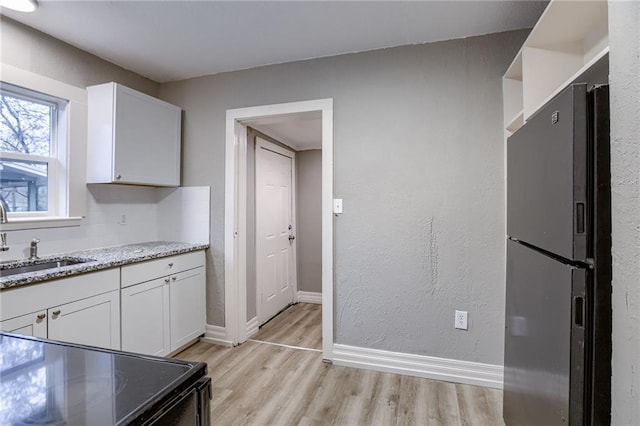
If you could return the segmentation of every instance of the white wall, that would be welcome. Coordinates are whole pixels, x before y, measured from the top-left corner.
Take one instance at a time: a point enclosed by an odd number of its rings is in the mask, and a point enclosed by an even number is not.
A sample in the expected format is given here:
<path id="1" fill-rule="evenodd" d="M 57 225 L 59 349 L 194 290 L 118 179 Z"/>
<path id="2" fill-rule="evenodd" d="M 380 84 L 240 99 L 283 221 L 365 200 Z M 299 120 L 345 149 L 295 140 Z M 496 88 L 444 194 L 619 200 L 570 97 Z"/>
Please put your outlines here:
<path id="1" fill-rule="evenodd" d="M 613 306 L 612 425 L 637 425 L 640 421 L 640 2 L 609 1 L 611 130 L 612 212 Z"/>
<path id="2" fill-rule="evenodd" d="M 344 199 L 345 213 L 335 220 L 335 334 L 337 343 L 495 364 L 503 363 L 504 305 L 504 188 L 501 77 L 526 36 L 526 31 L 504 33 L 472 38 L 396 48 L 264 67 L 163 84 L 160 88 L 160 97 L 185 109 L 183 152 L 185 185 L 212 185 L 211 251 L 214 263 L 208 271 L 208 323 L 224 326 L 223 230 L 224 226 L 224 159 L 225 115 L 226 109 L 323 98 L 334 98 L 334 169 L 335 197 Z M 453 327 L 454 309 L 469 310 L 470 331 L 456 331 Z"/>

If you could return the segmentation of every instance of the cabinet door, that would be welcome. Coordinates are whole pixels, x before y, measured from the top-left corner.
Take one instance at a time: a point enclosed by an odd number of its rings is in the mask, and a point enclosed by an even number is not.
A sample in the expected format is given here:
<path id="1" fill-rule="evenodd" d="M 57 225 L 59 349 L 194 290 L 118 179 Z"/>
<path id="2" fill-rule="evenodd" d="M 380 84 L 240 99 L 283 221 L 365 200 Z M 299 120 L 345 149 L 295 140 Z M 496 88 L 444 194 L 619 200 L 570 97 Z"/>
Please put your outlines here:
<path id="1" fill-rule="evenodd" d="M 48 333 L 50 339 L 111 349 L 120 349 L 120 314 L 119 291 L 117 290 L 48 309 Z"/>
<path id="2" fill-rule="evenodd" d="M 180 180 L 180 148 L 181 126 L 181 110 L 175 106 L 120 85 L 116 85 L 115 108 L 114 163 L 113 178 L 115 182 L 132 183 L 165 186 L 179 186 Z"/>
<path id="3" fill-rule="evenodd" d="M 47 316 L 46 311 L 40 311 L 0 322 L 0 330 L 13 333 L 42 338 L 47 338 Z"/>
<path id="4" fill-rule="evenodd" d="M 205 280 L 204 267 L 200 267 L 177 274 L 171 276 L 170 291 L 170 309 L 171 351 L 174 351 L 205 332 L 206 315 L 205 308 Z"/>
<path id="5" fill-rule="evenodd" d="M 164 356 L 170 353 L 169 317 L 169 278 L 167 277 L 146 282 L 122 289 L 121 293 L 122 329 L 122 350 L 150 355 Z"/>

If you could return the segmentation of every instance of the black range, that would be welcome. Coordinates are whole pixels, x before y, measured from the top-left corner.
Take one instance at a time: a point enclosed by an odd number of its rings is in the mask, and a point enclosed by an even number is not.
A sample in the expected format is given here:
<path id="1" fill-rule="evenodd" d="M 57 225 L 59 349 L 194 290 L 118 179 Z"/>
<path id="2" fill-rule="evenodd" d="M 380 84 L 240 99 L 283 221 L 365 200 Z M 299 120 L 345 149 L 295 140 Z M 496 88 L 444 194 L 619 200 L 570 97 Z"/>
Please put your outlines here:
<path id="1" fill-rule="evenodd" d="M 209 425 L 209 401 L 211 397 L 211 380 L 206 376 L 207 366 L 203 363 L 193 363 L 170 359 L 139 355 L 4 333 L 0 333 L 0 424 L 5 425 L 161 425 Z"/>

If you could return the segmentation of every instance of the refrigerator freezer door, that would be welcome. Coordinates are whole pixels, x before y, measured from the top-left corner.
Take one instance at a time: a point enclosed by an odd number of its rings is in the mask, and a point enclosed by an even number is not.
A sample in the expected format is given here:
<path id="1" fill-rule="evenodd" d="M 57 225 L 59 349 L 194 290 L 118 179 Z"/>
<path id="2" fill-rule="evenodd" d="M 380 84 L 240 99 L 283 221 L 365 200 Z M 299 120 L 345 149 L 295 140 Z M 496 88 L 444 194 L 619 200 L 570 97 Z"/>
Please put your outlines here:
<path id="1" fill-rule="evenodd" d="M 587 143 L 587 92 L 585 83 L 568 87 L 551 101 L 516 133 L 507 140 L 507 235 L 570 260 L 584 261 L 587 257 L 587 237 L 589 229 L 590 211 L 587 198 Z"/>
<path id="2" fill-rule="evenodd" d="M 584 290 L 586 280 L 585 271 L 562 263 L 513 241 L 508 241 L 507 254 L 507 277 L 504 376 L 504 417 L 506 425 L 577 425 L 582 423 L 583 392 L 576 392 L 584 383 L 584 329 L 587 317 Z"/>

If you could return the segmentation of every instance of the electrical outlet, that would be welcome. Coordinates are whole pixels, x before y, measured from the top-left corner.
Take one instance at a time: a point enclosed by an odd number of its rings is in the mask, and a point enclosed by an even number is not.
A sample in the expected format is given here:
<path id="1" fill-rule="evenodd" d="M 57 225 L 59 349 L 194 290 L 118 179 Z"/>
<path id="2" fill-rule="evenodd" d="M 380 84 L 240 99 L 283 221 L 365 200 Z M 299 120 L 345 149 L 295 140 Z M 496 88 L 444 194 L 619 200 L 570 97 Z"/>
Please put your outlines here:
<path id="1" fill-rule="evenodd" d="M 467 311 L 460 311 L 456 310 L 455 313 L 455 328 L 458 329 L 464 330 L 468 330 L 468 315 Z"/>
<path id="2" fill-rule="evenodd" d="M 120 215 L 118 222 L 118 224 L 123 226 L 126 225 L 127 225 L 127 217 L 124 213 Z"/>

